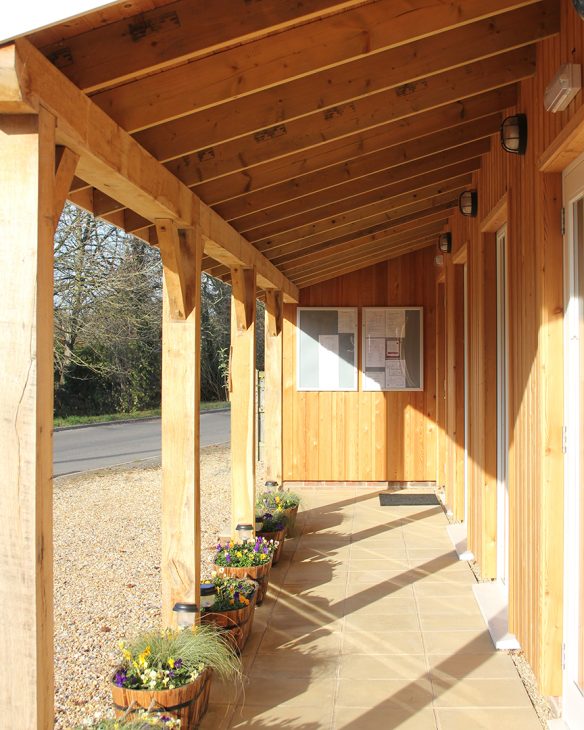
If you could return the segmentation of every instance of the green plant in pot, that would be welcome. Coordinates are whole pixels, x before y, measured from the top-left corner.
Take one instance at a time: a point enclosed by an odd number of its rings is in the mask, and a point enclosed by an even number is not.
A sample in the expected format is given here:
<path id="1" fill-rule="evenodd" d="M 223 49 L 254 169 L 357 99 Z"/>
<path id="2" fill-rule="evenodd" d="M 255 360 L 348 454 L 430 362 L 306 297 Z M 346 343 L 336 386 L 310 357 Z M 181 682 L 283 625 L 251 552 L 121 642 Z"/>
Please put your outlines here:
<path id="1" fill-rule="evenodd" d="M 275 565 L 280 561 L 287 529 L 288 518 L 283 511 L 278 510 L 273 513 L 267 512 L 261 516 L 262 524 L 262 528 L 257 534 L 267 540 L 272 540 L 278 545 L 273 554 L 272 564 Z M 256 521 L 259 519 L 256 516 Z"/>
<path id="2" fill-rule="evenodd" d="M 301 497 L 297 494 L 289 490 L 283 490 L 271 488 L 264 491 L 257 497 L 256 506 L 256 514 L 282 512 L 288 518 L 287 530 L 287 534 L 291 535 L 295 525 L 299 505 L 301 501 Z"/>
<path id="3" fill-rule="evenodd" d="M 146 708 L 151 714 L 166 715 L 181 721 L 181 730 L 192 730 L 197 726 L 207 709 L 212 675 L 214 671 L 223 678 L 236 678 L 241 676 L 241 666 L 240 661 L 231 643 L 215 625 L 195 625 L 190 628 L 176 630 L 150 631 L 137 636 L 133 640 L 120 642 L 120 664 L 112 678 L 111 687 L 114 706 L 118 717 L 124 714 L 131 718 L 132 709 Z"/>
<path id="4" fill-rule="evenodd" d="M 223 568 L 225 575 L 237 578 L 248 578 L 258 582 L 257 605 L 261 605 L 267 591 L 270 571 L 272 564 L 272 558 L 277 545 L 272 541 L 258 536 L 254 539 L 239 543 L 232 541 L 223 545 L 219 542 L 216 547 L 216 552 L 214 561 L 216 566 Z"/>
<path id="5" fill-rule="evenodd" d="M 212 573 L 211 584 L 214 590 L 213 601 L 209 606 L 201 609 L 201 622 L 206 623 L 211 623 L 221 628 L 241 653 L 251 632 L 253 624 L 254 612 L 258 590 L 258 582 L 247 578 L 231 577 L 226 575 L 223 567 Z"/>

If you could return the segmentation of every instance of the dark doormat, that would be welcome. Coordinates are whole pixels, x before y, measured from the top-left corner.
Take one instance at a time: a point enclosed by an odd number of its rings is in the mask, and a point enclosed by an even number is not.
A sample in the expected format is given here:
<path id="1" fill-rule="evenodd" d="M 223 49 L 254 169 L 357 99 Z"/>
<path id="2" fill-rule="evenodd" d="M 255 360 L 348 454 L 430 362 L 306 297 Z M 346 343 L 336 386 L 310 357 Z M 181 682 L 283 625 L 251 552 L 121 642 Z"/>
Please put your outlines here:
<path id="1" fill-rule="evenodd" d="M 435 494 L 422 494 L 400 493 L 382 493 L 379 496 L 381 506 L 406 506 L 429 505 L 440 505 L 439 501 Z"/>

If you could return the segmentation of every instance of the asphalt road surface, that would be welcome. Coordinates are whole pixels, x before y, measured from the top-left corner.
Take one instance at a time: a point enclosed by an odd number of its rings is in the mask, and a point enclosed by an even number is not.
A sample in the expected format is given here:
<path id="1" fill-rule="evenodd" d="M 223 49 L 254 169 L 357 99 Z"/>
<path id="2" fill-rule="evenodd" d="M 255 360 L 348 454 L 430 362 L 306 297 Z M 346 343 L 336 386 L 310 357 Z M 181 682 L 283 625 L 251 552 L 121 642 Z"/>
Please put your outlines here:
<path id="1" fill-rule="evenodd" d="M 147 460 L 153 464 L 160 460 L 161 448 L 161 429 L 160 418 L 126 423 L 110 423 L 63 430 L 54 432 L 54 476 L 59 476 Z M 225 443 L 230 439 L 230 411 L 217 412 L 211 411 L 201 414 L 201 447 Z"/>

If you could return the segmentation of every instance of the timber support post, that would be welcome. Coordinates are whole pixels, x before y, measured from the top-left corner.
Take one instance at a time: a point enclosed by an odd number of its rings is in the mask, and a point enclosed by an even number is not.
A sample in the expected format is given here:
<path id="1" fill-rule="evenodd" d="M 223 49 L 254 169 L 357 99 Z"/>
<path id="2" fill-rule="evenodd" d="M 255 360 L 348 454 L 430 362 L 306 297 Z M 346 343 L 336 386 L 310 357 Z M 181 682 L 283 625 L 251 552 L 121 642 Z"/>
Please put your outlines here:
<path id="1" fill-rule="evenodd" d="M 162 617 L 165 626 L 176 626 L 176 620 L 172 610 L 175 602 L 190 602 L 199 604 L 200 586 L 200 322 L 200 297 L 201 265 L 203 245 L 199 226 L 180 231 L 172 220 L 157 220 L 156 224 L 163 266 L 164 288 L 163 313 L 162 410 L 162 558 L 161 565 L 162 587 Z"/>
<path id="2" fill-rule="evenodd" d="M 1 546 L 0 619 L 0 660 L 4 667 L 11 667 L 18 659 L 19 672 L 5 671 L 0 691 L 0 711 L 3 726 L 48 730 L 54 723 L 52 479 L 53 383 L 53 235 L 60 213 L 58 189 L 69 185 L 74 169 L 74 159 L 68 157 L 66 169 L 55 175 L 55 117 L 41 106 L 36 114 L 0 115 L 0 259 L 4 280 L 0 291 L 2 326 L 0 353 L 3 383 L 0 393 L 0 414 L 1 473 L 0 509 L 3 519 Z M 26 680 L 26 692 L 21 683 Z"/>
<path id="3" fill-rule="evenodd" d="M 255 523 L 255 455 L 256 451 L 255 404 L 256 393 L 255 386 L 256 340 L 255 322 L 256 310 L 256 269 L 232 268 L 231 345 L 229 381 L 231 408 L 232 509 L 232 533 L 235 538 L 235 529 L 238 523 Z"/>
<path id="4" fill-rule="evenodd" d="M 265 471 L 267 480 L 275 481 L 281 486 L 283 475 L 283 437 L 282 433 L 283 423 L 282 417 L 283 399 L 283 292 L 276 290 L 266 290 L 265 317 L 265 393 L 264 398 L 265 426 Z"/>

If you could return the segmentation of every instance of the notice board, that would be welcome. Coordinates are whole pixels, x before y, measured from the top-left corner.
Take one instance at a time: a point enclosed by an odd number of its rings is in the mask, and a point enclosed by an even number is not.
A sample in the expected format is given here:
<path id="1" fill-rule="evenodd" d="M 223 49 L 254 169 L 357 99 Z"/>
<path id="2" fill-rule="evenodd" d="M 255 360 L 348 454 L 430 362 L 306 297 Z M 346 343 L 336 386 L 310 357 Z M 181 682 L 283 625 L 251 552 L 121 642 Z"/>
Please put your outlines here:
<path id="1" fill-rule="evenodd" d="M 333 308 L 297 307 L 297 389 L 301 391 L 356 391 L 358 387 L 357 360 L 358 312 L 357 308 Z"/>
<path id="2" fill-rule="evenodd" d="M 362 330 L 362 388 L 366 391 L 423 391 L 423 307 L 377 307 L 363 309 Z"/>

